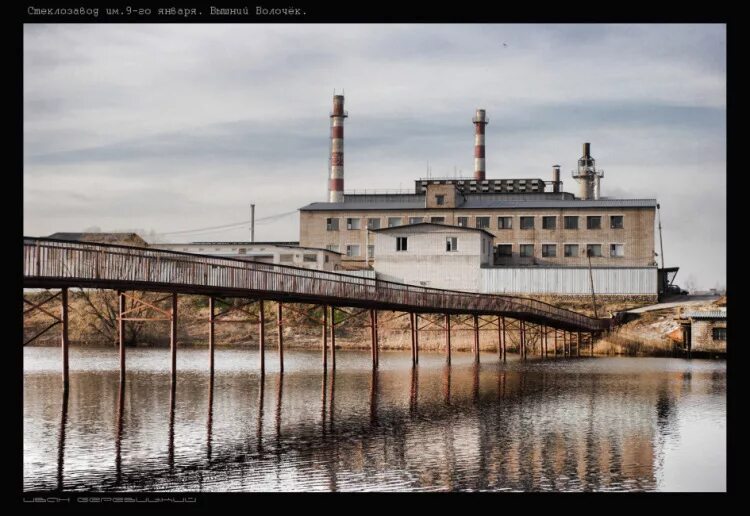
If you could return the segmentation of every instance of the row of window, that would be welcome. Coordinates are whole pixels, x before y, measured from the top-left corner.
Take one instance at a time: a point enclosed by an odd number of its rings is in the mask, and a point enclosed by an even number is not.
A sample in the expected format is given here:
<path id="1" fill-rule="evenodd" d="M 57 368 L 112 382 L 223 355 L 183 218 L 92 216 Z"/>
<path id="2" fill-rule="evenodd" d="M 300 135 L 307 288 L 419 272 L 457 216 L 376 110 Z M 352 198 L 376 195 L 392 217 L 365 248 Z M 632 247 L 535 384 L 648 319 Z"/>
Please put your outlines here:
<path id="1" fill-rule="evenodd" d="M 563 244 L 563 257 L 579 257 L 582 251 L 580 244 Z M 609 257 L 617 258 L 624 257 L 624 244 L 614 243 L 609 245 Z M 496 247 L 498 257 L 513 257 L 513 244 L 499 244 Z M 535 244 L 519 244 L 519 257 L 533 257 L 535 252 Z M 552 258 L 557 257 L 557 244 L 542 244 L 542 257 L 547 257 Z M 586 244 L 586 256 L 590 255 L 593 257 L 602 257 L 602 244 Z"/>
<path id="2" fill-rule="evenodd" d="M 361 256 L 361 246 L 358 244 L 345 245 L 346 257 L 357 257 Z M 373 258 L 374 254 L 374 245 L 367 245 L 367 258 Z M 339 246 L 334 244 L 325 246 L 327 250 L 335 252 L 339 252 Z"/>
<path id="3" fill-rule="evenodd" d="M 563 216 L 563 228 L 569 230 L 579 230 L 579 216 Z M 602 229 L 602 216 L 586 216 L 586 229 L 593 230 Z M 541 229 L 552 230 L 557 229 L 557 216 L 541 216 Z M 535 229 L 535 216 L 519 216 L 519 227 L 523 230 Z M 497 216 L 497 229 L 513 229 L 513 216 Z M 609 219 L 609 229 L 624 229 L 624 215 L 611 215 Z M 475 227 L 481 229 L 490 229 L 491 216 L 475 216 Z M 346 230 L 361 230 L 361 218 L 346 218 Z M 326 227 L 327 231 L 339 231 L 339 218 L 326 218 Z M 381 218 L 367 218 L 367 230 L 381 229 Z M 387 227 L 395 227 L 403 225 L 404 217 L 387 217 Z M 463 216 L 456 218 L 457 225 L 461 227 L 469 227 L 469 217 Z M 427 217 L 408 217 L 408 224 L 427 222 Z M 445 223 L 445 216 L 429 217 L 429 223 Z"/>

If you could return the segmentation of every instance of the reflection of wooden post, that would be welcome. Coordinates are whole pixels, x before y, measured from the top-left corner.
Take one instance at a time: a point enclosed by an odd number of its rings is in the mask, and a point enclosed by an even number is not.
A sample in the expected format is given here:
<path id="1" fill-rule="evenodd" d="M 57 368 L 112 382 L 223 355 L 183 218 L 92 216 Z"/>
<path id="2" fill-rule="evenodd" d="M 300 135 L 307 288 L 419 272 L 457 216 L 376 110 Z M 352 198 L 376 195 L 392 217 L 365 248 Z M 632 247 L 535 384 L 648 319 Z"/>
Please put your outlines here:
<path id="1" fill-rule="evenodd" d="M 474 362 L 479 364 L 480 360 L 480 345 L 479 334 L 478 315 L 474 314 L 473 318 L 474 328 Z"/>
<path id="2" fill-rule="evenodd" d="M 450 315 L 445 313 L 445 327 L 446 349 L 446 361 L 447 365 L 451 365 L 451 344 Z"/>
<path id="3" fill-rule="evenodd" d="M 170 333 L 171 368 L 171 377 L 173 384 L 176 378 L 176 363 L 177 341 L 177 293 L 172 293 L 172 303 Z"/>
<path id="4" fill-rule="evenodd" d="M 62 331 L 61 343 L 62 353 L 62 364 L 63 390 L 67 391 L 69 387 L 69 340 L 68 329 L 69 325 L 68 312 L 68 288 L 64 286 L 61 290 L 61 309 Z"/>
<path id="5" fill-rule="evenodd" d="M 415 312 L 414 316 L 415 320 L 415 363 L 418 364 L 419 360 L 419 314 Z"/>
<path id="6" fill-rule="evenodd" d="M 282 307 L 282 303 L 280 300 L 277 304 L 277 325 L 278 345 L 279 361 L 280 373 L 283 373 L 284 369 L 283 339 L 283 328 Z"/>
<path id="7" fill-rule="evenodd" d="M 327 352 L 328 322 L 328 307 L 323 305 L 322 337 L 322 363 L 324 371 L 328 370 L 327 369 Z"/>
<path id="8" fill-rule="evenodd" d="M 264 305 L 264 301 L 261 299 L 258 306 L 259 312 L 258 311 L 259 337 L 259 354 L 260 372 L 263 376 L 265 372 L 265 322 Z"/>
<path id="9" fill-rule="evenodd" d="M 125 309 L 125 297 L 123 292 L 118 292 L 118 340 L 120 364 L 120 383 L 125 382 L 126 363 L 124 335 L 124 318 L 123 320 Z"/>
<path id="10" fill-rule="evenodd" d="M 214 355 L 215 333 L 215 301 L 213 296 L 209 296 L 209 360 L 210 376 L 213 377 L 214 373 Z"/>
<path id="11" fill-rule="evenodd" d="M 330 315 L 331 319 L 330 323 L 331 331 L 331 348 L 330 352 L 331 358 L 331 369 L 334 370 L 336 369 L 336 353 L 335 349 L 336 345 L 335 337 L 336 339 L 335 330 L 336 325 L 335 320 L 335 307 L 331 306 L 330 309 L 331 314 Z M 332 386 L 333 384 L 333 378 L 332 380 Z"/>

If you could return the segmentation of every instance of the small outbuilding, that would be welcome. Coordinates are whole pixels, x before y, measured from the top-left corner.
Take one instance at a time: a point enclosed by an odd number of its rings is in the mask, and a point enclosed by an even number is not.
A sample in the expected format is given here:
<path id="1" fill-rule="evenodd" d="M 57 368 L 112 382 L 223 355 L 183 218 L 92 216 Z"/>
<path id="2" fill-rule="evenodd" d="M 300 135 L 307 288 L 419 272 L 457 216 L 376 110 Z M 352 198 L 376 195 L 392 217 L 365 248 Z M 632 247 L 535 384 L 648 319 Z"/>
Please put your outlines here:
<path id="1" fill-rule="evenodd" d="M 407 225 L 390 227 L 371 231 L 375 234 L 374 253 L 374 266 L 378 279 L 437 288 L 478 292 L 480 285 L 480 275 L 481 267 L 491 264 L 494 235 L 482 229 L 433 223 L 416 223 Z"/>
<path id="2" fill-rule="evenodd" d="M 727 350 L 727 338 L 726 309 L 706 311 L 687 311 L 682 314 L 679 320 L 682 329 L 683 339 L 683 348 L 689 353 L 724 354 Z"/>

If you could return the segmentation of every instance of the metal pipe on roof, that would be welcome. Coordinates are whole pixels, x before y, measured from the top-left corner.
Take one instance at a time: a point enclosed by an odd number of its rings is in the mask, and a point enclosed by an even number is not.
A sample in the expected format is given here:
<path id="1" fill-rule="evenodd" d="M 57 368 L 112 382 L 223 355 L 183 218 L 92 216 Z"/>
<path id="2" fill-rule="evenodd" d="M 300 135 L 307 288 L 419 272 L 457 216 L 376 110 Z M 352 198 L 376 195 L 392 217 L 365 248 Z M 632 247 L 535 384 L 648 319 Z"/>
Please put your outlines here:
<path id="1" fill-rule="evenodd" d="M 486 117 L 486 111 L 483 109 L 477 109 L 474 117 L 472 120 L 475 126 L 474 168 L 474 179 L 477 181 L 484 181 L 486 173 L 485 158 L 485 126 L 490 122 Z"/>
<path id="2" fill-rule="evenodd" d="M 560 165 L 553 165 L 553 170 L 552 174 L 553 180 L 552 179 L 553 185 L 553 192 L 558 194 L 561 190 L 560 171 Z"/>

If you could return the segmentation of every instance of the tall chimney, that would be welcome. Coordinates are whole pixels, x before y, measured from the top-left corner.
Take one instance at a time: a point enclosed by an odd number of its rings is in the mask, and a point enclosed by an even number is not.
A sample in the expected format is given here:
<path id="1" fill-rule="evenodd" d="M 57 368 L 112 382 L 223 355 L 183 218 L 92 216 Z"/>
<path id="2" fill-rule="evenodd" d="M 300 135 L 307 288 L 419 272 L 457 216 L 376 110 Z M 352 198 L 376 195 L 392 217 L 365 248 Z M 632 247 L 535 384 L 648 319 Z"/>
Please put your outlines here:
<path id="1" fill-rule="evenodd" d="M 330 171 L 328 191 L 329 193 L 329 202 L 336 203 L 343 202 L 344 196 L 344 120 L 348 115 L 344 108 L 344 95 L 333 95 L 333 110 L 330 115 L 331 121 L 331 142 Z"/>
<path id="2" fill-rule="evenodd" d="M 477 109 L 475 116 L 472 120 L 475 126 L 475 137 L 474 160 L 475 164 L 474 169 L 474 179 L 477 181 L 484 181 L 486 172 L 485 163 L 485 126 L 490 122 L 486 117 L 486 111 L 483 109 Z"/>
<path id="3" fill-rule="evenodd" d="M 558 194 L 561 190 L 560 171 L 560 165 L 553 165 L 552 177 L 553 187 L 553 192 Z"/>
<path id="4" fill-rule="evenodd" d="M 595 179 L 598 174 L 596 170 L 594 158 L 590 155 L 590 143 L 583 143 L 583 155 L 578 161 L 578 170 L 573 172 L 573 178 L 578 182 L 578 196 L 580 199 L 587 200 L 595 197 Z"/>

